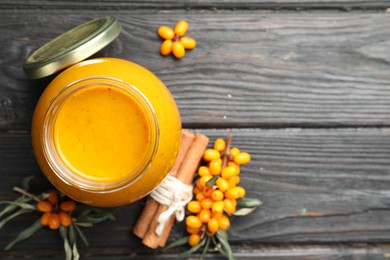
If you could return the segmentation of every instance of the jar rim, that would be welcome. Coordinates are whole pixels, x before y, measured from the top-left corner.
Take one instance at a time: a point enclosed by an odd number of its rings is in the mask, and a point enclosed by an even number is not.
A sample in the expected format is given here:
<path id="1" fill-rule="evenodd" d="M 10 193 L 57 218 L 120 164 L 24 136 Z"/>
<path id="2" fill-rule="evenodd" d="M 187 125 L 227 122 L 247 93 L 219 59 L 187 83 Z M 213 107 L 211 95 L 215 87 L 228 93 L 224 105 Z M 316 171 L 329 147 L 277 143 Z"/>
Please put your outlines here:
<path id="1" fill-rule="evenodd" d="M 103 193 L 115 191 L 131 185 L 144 175 L 149 168 L 157 152 L 160 138 L 160 130 L 157 115 L 152 105 L 145 95 L 133 85 L 118 78 L 98 75 L 94 75 L 76 80 L 62 88 L 56 97 L 51 101 L 48 109 L 45 115 L 41 141 L 45 158 L 55 175 L 68 185 L 77 187 L 79 189 L 92 192 Z M 99 85 L 103 85 L 112 87 L 124 91 L 136 101 L 138 106 L 142 109 L 148 121 L 149 131 L 149 138 L 150 142 L 145 154 L 138 165 L 133 171 L 128 173 L 125 177 L 116 180 L 106 181 L 92 180 L 75 172 L 63 161 L 55 145 L 54 130 L 55 121 L 62 104 L 73 94 L 80 90 Z"/>

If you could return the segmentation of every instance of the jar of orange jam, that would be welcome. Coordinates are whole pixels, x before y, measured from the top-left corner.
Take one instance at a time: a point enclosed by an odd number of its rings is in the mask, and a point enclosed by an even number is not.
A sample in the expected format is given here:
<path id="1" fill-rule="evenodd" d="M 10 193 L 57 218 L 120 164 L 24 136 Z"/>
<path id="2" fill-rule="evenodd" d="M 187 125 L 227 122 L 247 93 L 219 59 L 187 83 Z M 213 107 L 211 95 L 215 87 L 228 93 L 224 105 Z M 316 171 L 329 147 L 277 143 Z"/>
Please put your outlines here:
<path id="1" fill-rule="evenodd" d="M 54 73 L 67 67 L 51 81 L 39 99 L 34 113 L 32 125 L 32 143 L 37 160 L 43 172 L 56 188 L 73 199 L 86 204 L 107 207 L 124 205 L 144 197 L 162 181 L 173 165 L 180 145 L 181 120 L 175 101 L 166 86 L 150 71 L 132 62 L 115 58 L 98 58 L 85 60 L 86 50 L 96 52 L 118 36 L 120 29 L 118 21 L 111 17 L 104 17 L 86 23 L 62 35 L 40 48 L 29 57 L 25 66 L 25 71 L 32 78 L 37 78 Z"/>

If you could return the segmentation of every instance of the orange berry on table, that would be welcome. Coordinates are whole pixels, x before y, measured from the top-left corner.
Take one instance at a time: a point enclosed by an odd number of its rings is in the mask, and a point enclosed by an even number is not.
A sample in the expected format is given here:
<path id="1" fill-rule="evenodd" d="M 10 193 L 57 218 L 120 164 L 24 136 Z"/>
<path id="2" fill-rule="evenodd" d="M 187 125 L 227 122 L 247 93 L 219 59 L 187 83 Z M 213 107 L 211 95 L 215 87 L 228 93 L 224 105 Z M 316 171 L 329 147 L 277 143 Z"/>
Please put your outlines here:
<path id="1" fill-rule="evenodd" d="M 221 212 L 212 212 L 211 218 L 218 219 L 223 215 L 223 211 Z"/>
<path id="2" fill-rule="evenodd" d="M 206 198 L 211 197 L 212 193 L 213 193 L 214 189 L 211 187 L 206 186 L 203 190 L 203 194 L 204 194 Z"/>
<path id="3" fill-rule="evenodd" d="M 199 213 L 202 208 L 201 203 L 199 201 L 193 200 L 194 201 L 190 201 L 187 205 L 187 208 L 189 212 L 194 213 Z"/>
<path id="4" fill-rule="evenodd" d="M 210 173 L 214 176 L 216 176 L 220 174 L 222 169 L 222 160 L 220 159 L 215 159 L 210 162 L 209 163 L 209 167 Z"/>
<path id="5" fill-rule="evenodd" d="M 61 210 L 66 212 L 70 212 L 75 210 L 76 208 L 76 202 L 71 200 L 69 200 L 61 202 L 60 207 Z"/>
<path id="6" fill-rule="evenodd" d="M 191 234 L 188 238 L 188 244 L 192 247 L 197 245 L 201 241 L 201 237 L 200 234 Z"/>
<path id="7" fill-rule="evenodd" d="M 236 168 L 237 172 L 238 175 L 240 172 L 240 166 L 236 164 L 232 161 L 229 161 L 227 164 L 227 166 L 232 166 Z"/>
<path id="8" fill-rule="evenodd" d="M 211 198 L 215 201 L 219 201 L 223 200 L 224 196 L 223 192 L 220 190 L 213 190 L 213 192 L 211 194 Z"/>
<path id="9" fill-rule="evenodd" d="M 211 209 L 212 206 L 214 202 L 211 198 L 206 198 L 204 199 L 200 202 L 203 209 Z"/>
<path id="10" fill-rule="evenodd" d="M 196 41 L 192 38 L 188 37 L 182 37 L 181 36 L 180 41 L 183 45 L 185 49 L 189 50 L 193 49 L 196 45 Z"/>
<path id="11" fill-rule="evenodd" d="M 37 209 L 42 212 L 51 212 L 53 210 L 53 206 L 50 202 L 46 201 L 39 201 L 37 204 Z"/>
<path id="12" fill-rule="evenodd" d="M 236 211 L 236 207 L 237 203 L 235 199 L 224 199 L 224 209 L 228 214 L 232 214 Z"/>
<path id="13" fill-rule="evenodd" d="M 226 146 L 226 142 L 221 138 L 217 138 L 214 143 L 214 147 L 213 145 L 214 150 L 216 150 L 220 152 L 223 152 L 221 151 L 225 150 Z"/>
<path id="14" fill-rule="evenodd" d="M 201 192 L 197 194 L 196 195 L 195 197 L 197 201 L 202 201 L 206 198 L 204 194 Z"/>
<path id="15" fill-rule="evenodd" d="M 174 36 L 174 31 L 170 28 L 166 26 L 161 26 L 159 27 L 157 32 L 160 37 L 165 40 L 172 40 Z"/>
<path id="16" fill-rule="evenodd" d="M 233 147 L 232 149 L 231 147 L 230 154 L 234 156 L 239 153 L 240 153 L 240 149 L 236 147 Z"/>
<path id="17" fill-rule="evenodd" d="M 222 215 L 218 220 L 219 228 L 222 230 L 228 230 L 230 226 L 230 222 L 229 218 L 225 215 Z"/>
<path id="18" fill-rule="evenodd" d="M 53 230 L 55 230 L 59 228 L 60 226 L 60 218 L 58 213 L 53 213 L 50 215 L 49 222 L 49 228 Z"/>
<path id="19" fill-rule="evenodd" d="M 182 20 L 180 21 L 176 24 L 176 25 L 174 29 L 174 33 L 180 36 L 182 36 L 187 32 L 188 28 L 188 22 L 183 20 Z"/>
<path id="20" fill-rule="evenodd" d="M 224 168 L 221 173 L 221 177 L 225 179 L 228 179 L 234 176 L 238 175 L 238 171 L 237 171 L 236 167 L 232 166 L 228 166 Z"/>
<path id="21" fill-rule="evenodd" d="M 238 190 L 234 189 L 237 187 L 232 187 L 234 188 L 230 188 L 224 193 L 225 197 L 225 198 L 230 199 L 235 199 L 239 198 L 240 194 Z"/>
<path id="22" fill-rule="evenodd" d="M 233 176 L 227 180 L 229 184 L 229 188 L 233 188 L 234 187 L 238 184 L 240 183 L 240 177 L 236 175 L 237 176 Z"/>
<path id="23" fill-rule="evenodd" d="M 61 211 L 59 214 L 60 221 L 61 225 L 64 225 L 62 226 L 67 227 L 71 225 L 72 223 L 72 218 L 68 213 Z"/>
<path id="24" fill-rule="evenodd" d="M 202 189 L 206 187 L 207 180 L 208 181 L 213 177 L 210 175 L 205 175 L 207 176 L 203 176 L 197 180 L 197 183 L 196 183 L 198 187 Z"/>
<path id="25" fill-rule="evenodd" d="M 229 187 L 229 183 L 226 179 L 219 177 L 216 182 L 216 184 L 219 190 L 223 192 L 225 192 Z"/>
<path id="26" fill-rule="evenodd" d="M 238 194 L 239 197 L 237 198 L 241 198 L 245 196 L 246 192 L 246 191 L 243 187 L 239 186 L 237 186 L 232 189 L 234 189 L 238 192 L 239 196 Z"/>
<path id="27" fill-rule="evenodd" d="M 180 58 L 184 57 L 185 53 L 185 51 L 184 47 L 182 43 L 178 41 L 174 41 L 176 42 L 173 42 L 172 49 L 173 54 L 176 58 L 180 59 Z"/>
<path id="28" fill-rule="evenodd" d="M 212 218 L 208 221 L 207 226 L 207 228 L 210 233 L 213 234 L 219 229 L 219 223 L 217 219 L 213 218 Z"/>
<path id="29" fill-rule="evenodd" d="M 160 54 L 164 56 L 168 56 L 172 51 L 172 48 L 173 44 L 172 40 L 165 40 L 161 45 L 160 50 Z"/>
<path id="30" fill-rule="evenodd" d="M 187 226 L 191 228 L 200 228 L 202 225 L 202 223 L 198 216 L 196 216 L 190 215 L 192 216 L 187 216 L 186 219 L 186 226 Z"/>
<path id="31" fill-rule="evenodd" d="M 199 215 L 197 215 L 200 220 L 202 223 L 206 223 L 210 220 L 211 216 L 211 211 L 208 209 L 203 209 L 197 214 Z"/>
<path id="32" fill-rule="evenodd" d="M 202 189 L 198 188 L 200 187 L 195 186 L 193 189 L 193 191 L 194 195 L 198 195 L 197 194 L 202 192 Z"/>
<path id="33" fill-rule="evenodd" d="M 224 206 L 224 202 L 222 201 L 216 201 L 218 202 L 214 202 L 211 208 L 211 211 L 214 212 L 223 212 Z"/>
<path id="34" fill-rule="evenodd" d="M 209 162 L 213 160 L 221 159 L 220 158 L 220 152 L 213 149 L 208 149 L 204 152 L 203 156 L 203 160 Z"/>
<path id="35" fill-rule="evenodd" d="M 211 175 L 209 168 L 206 166 L 201 166 L 200 168 L 199 166 L 198 172 L 199 176 L 200 176 L 203 177 L 201 176 Z"/>
<path id="36" fill-rule="evenodd" d="M 250 160 L 250 154 L 246 152 L 241 152 L 235 155 L 234 156 L 234 162 L 239 165 L 247 164 Z"/>
<path id="37" fill-rule="evenodd" d="M 47 226 L 49 225 L 49 221 L 51 214 L 51 212 L 45 212 L 45 214 L 44 212 L 40 218 L 40 222 L 42 226 Z"/>
<path id="38" fill-rule="evenodd" d="M 187 233 L 191 234 L 195 234 L 200 232 L 202 230 L 199 228 L 192 228 L 187 226 L 186 229 Z"/>
<path id="39" fill-rule="evenodd" d="M 48 201 L 53 205 L 57 204 L 58 200 L 58 194 L 55 192 L 51 192 L 48 197 L 47 200 Z"/>

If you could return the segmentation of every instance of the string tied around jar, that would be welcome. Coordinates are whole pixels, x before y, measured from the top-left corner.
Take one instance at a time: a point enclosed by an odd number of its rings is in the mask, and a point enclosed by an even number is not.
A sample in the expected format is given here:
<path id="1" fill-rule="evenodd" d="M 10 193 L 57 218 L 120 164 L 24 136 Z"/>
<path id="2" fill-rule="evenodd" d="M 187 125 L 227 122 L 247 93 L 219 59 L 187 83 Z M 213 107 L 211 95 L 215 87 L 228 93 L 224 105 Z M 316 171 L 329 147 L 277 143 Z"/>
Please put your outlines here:
<path id="1" fill-rule="evenodd" d="M 192 199 L 192 185 L 185 184 L 172 175 L 168 174 L 166 178 L 151 192 L 150 196 L 160 204 L 168 206 L 167 210 L 161 213 L 157 220 L 159 224 L 157 226 L 155 231 L 157 235 L 161 235 L 164 229 L 166 223 L 169 219 L 172 214 L 175 214 L 177 221 L 183 221 L 185 214 L 185 207 Z"/>

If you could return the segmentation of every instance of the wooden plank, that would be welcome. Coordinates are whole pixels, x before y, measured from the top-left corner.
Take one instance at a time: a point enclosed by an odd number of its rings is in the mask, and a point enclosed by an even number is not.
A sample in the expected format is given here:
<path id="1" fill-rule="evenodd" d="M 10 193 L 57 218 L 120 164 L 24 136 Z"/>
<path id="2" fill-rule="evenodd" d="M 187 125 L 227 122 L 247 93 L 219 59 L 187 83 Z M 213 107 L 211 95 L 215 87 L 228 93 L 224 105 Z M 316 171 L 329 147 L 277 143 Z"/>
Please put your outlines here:
<path id="1" fill-rule="evenodd" d="M 390 128 L 373 128 L 311 129 L 290 128 L 292 129 L 261 129 L 193 130 L 205 133 L 213 140 L 217 137 L 225 136 L 229 133 L 234 135 L 233 145 L 252 154 L 252 163 L 242 166 L 241 183 L 247 190 L 247 197 L 257 197 L 263 201 L 263 206 L 248 216 L 233 218 L 230 231 L 230 242 L 239 250 L 257 250 L 259 245 L 346 243 L 389 243 L 390 233 L 390 209 L 388 201 L 389 194 L 390 142 Z M 11 190 L 14 185 L 18 185 L 23 177 L 33 174 L 37 176 L 33 183 L 32 190 L 39 191 L 50 187 L 34 161 L 29 134 L 0 134 L 0 199 L 10 199 L 16 196 Z M 132 251 L 143 254 L 154 252 L 142 246 L 137 238 L 130 233 L 141 210 L 143 200 L 128 206 L 122 207 L 116 212 L 117 221 L 103 223 L 85 232 L 93 248 L 80 247 L 86 255 L 96 250 L 100 255 L 113 250 L 113 254 L 125 254 Z M 61 250 L 62 244 L 58 234 L 54 234 L 47 230 L 42 230 L 37 235 L 37 239 L 27 241 L 14 248 L 28 254 L 47 254 L 46 249 Z M 1 248 L 37 216 L 29 216 L 18 222 L 12 222 L 0 231 L 0 248 Z M 175 225 L 170 242 L 184 235 L 183 223 Z M 9 256 L 14 253 L 0 253 Z"/>
<path id="2" fill-rule="evenodd" d="M 390 124 L 390 79 L 388 71 L 390 36 L 390 16 L 385 13 L 340 13 L 336 12 L 304 13 L 279 13 L 218 11 L 214 12 L 192 11 L 187 12 L 179 11 L 159 13 L 152 11 L 119 11 L 111 12 L 74 10 L 70 11 L 17 10 L 0 12 L 0 130 L 29 130 L 34 105 L 47 81 L 28 81 L 22 70 L 25 58 L 36 48 L 55 36 L 87 20 L 104 15 L 116 15 L 121 22 L 124 30 L 118 39 L 99 55 L 116 57 L 131 60 L 148 68 L 159 76 L 170 89 L 178 104 L 185 127 L 236 126 L 258 127 L 287 126 L 377 126 Z M 179 19 L 187 19 L 190 24 L 189 34 L 198 41 L 198 46 L 181 60 L 159 56 L 160 41 L 155 33 L 158 26 L 164 24 L 172 27 Z"/>
<path id="3" fill-rule="evenodd" d="M 12 0 L 1 4 L 0 9 L 21 8 L 69 9 L 90 9 L 90 8 L 103 10 L 143 9 L 148 9 L 152 8 L 160 10 L 163 9 L 208 9 L 212 8 L 235 9 L 273 9 L 306 8 L 333 8 L 350 10 L 352 8 L 389 8 L 390 4 L 388 0 L 317 0 L 243 0 L 228 1 L 230 0 L 211 1 L 203 0 L 181 1 L 174 0 L 164 1 L 157 1 L 153 0 L 143 1 L 127 1 L 107 0 L 103 1 L 99 0 L 91 1 L 77 1 L 73 0 L 59 1 L 42 0 L 36 1 Z"/>

